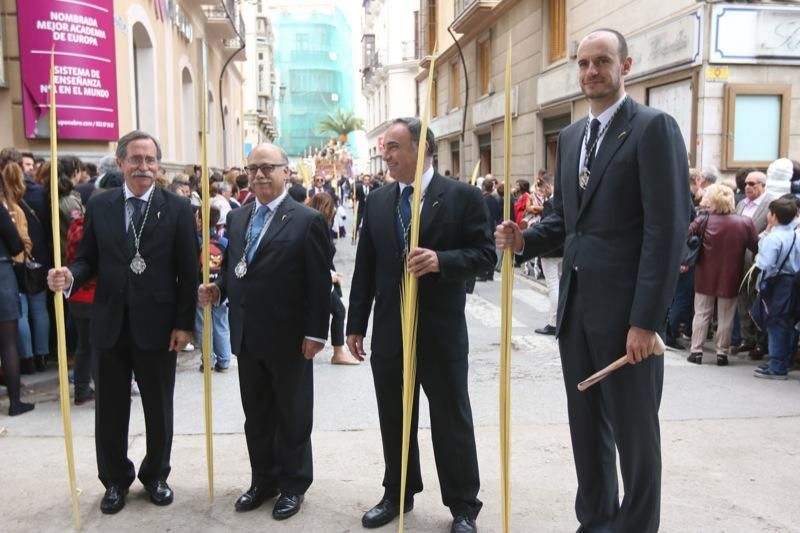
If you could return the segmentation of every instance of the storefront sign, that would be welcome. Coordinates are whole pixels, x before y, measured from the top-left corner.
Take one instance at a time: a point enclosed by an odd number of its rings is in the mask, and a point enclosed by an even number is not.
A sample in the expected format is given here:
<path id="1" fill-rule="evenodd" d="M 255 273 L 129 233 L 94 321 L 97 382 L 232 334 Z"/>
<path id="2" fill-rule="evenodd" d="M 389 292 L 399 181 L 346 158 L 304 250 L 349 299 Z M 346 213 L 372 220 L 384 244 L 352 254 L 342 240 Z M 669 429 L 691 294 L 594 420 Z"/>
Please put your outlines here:
<path id="1" fill-rule="evenodd" d="M 719 5 L 713 7 L 710 62 L 723 63 L 796 64 L 800 63 L 800 7 L 754 7 Z"/>
<path id="2" fill-rule="evenodd" d="M 55 78 L 59 139 L 110 141 L 118 139 L 118 117 L 113 0 L 83 0 L 79 2 L 63 2 L 52 0 L 42 0 L 34 2 L 17 2 L 17 9 L 25 133 L 27 138 L 49 138 L 49 89 L 51 48 L 55 49 Z"/>
<path id="3" fill-rule="evenodd" d="M 702 40 L 702 22 L 701 11 L 697 10 L 631 36 L 627 37 L 630 53 L 633 60 L 631 73 L 627 79 L 632 80 L 673 69 L 680 66 L 687 66 L 699 64 L 702 60 L 701 46 Z"/>
<path id="4" fill-rule="evenodd" d="M 727 82 L 729 79 L 729 66 L 707 66 L 705 70 L 706 81 L 711 82 Z"/>

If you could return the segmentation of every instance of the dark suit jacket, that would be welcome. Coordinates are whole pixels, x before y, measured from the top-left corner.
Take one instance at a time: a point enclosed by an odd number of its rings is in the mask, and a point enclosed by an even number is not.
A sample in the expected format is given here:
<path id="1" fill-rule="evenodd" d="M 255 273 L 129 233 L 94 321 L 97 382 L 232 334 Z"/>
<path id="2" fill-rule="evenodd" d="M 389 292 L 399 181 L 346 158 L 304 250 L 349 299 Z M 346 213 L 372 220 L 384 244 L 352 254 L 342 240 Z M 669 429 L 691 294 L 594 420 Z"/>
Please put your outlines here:
<path id="1" fill-rule="evenodd" d="M 335 193 L 332 187 L 326 182 L 323 187 L 323 191 L 329 194 L 332 198 L 336 197 Z M 316 186 L 312 185 L 308 191 L 308 198 L 313 197 L 316 193 Z"/>
<path id="2" fill-rule="evenodd" d="M 656 331 L 661 329 L 673 296 L 684 246 L 691 206 L 688 184 L 688 166 L 687 153 L 677 124 L 671 116 L 628 99 L 607 132 L 596 154 L 589 183 L 580 201 L 578 191 L 579 158 L 586 122 L 581 120 L 564 129 L 559 136 L 553 213 L 525 232 L 524 257 L 531 258 L 564 242 L 564 261 L 559 296 L 558 329 L 567 306 L 571 305 L 569 288 L 574 277 L 579 276 L 580 301 L 574 304 L 584 306 L 600 325 L 604 319 L 627 320 L 629 325 Z M 603 309 L 602 313 L 591 313 L 591 309 Z"/>
<path id="3" fill-rule="evenodd" d="M 330 309 L 331 276 L 329 270 L 331 254 L 328 224 L 319 212 L 296 202 L 288 195 L 278 208 L 249 265 L 246 276 L 239 280 L 233 270 L 244 254 L 246 230 L 252 213 L 252 207 L 244 207 L 230 211 L 226 223 L 228 243 L 220 275 L 216 282 L 221 291 L 223 300 L 226 296 L 230 302 L 230 334 L 233 353 L 241 356 L 243 337 L 246 331 L 248 349 L 246 353 L 253 354 L 257 349 L 265 358 L 271 355 L 294 356 L 300 354 L 304 336 L 327 339 Z"/>
<path id="4" fill-rule="evenodd" d="M 373 190 L 370 186 L 369 190 L 369 194 L 365 194 L 364 188 L 364 184 L 358 181 L 355 185 L 355 194 L 358 207 L 357 215 L 363 216 L 366 200 Z"/>
<path id="5" fill-rule="evenodd" d="M 86 214 L 83 239 L 70 269 L 74 277 L 73 292 L 92 277 L 98 276 L 91 319 L 91 333 L 93 346 L 103 351 L 112 349 L 119 337 L 126 309 L 132 335 L 140 349 L 158 351 L 168 349 L 172 329 L 191 331 L 194 326 L 198 272 L 198 264 L 195 241 L 195 225 L 189 201 L 155 186 L 152 202 L 141 239 L 140 252 L 148 267 L 140 276 L 130 270 L 130 262 L 133 255 L 126 230 L 124 193 L 122 188 L 114 189 L 96 195 L 90 199 Z"/>
<path id="6" fill-rule="evenodd" d="M 420 247 L 436 250 L 441 272 L 423 276 L 419 281 L 419 305 L 417 345 L 419 352 L 444 357 L 466 356 L 468 349 L 467 329 L 464 312 L 465 302 L 465 281 L 492 268 L 496 261 L 495 248 L 489 227 L 487 210 L 479 189 L 443 177 L 435 173 L 426 192 L 421 214 Z M 358 247 L 351 289 L 346 334 L 365 335 L 373 300 L 375 305 L 372 338 L 372 351 L 379 355 L 399 355 L 402 350 L 400 311 L 400 292 L 403 263 L 395 225 L 396 210 L 400 186 L 396 183 L 370 192 Z"/>

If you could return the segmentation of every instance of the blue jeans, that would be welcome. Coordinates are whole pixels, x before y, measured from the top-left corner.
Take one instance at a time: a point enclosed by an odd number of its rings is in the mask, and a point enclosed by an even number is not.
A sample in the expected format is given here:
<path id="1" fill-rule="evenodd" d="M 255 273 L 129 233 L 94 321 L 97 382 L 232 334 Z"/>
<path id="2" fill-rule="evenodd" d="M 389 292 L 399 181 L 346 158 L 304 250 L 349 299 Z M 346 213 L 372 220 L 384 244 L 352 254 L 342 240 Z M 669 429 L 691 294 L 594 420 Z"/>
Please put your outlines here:
<path id="1" fill-rule="evenodd" d="M 228 304 L 227 300 L 220 304 L 211 306 L 212 338 L 212 345 L 211 364 L 220 366 L 222 368 L 228 368 L 231 360 L 231 354 L 230 333 L 228 313 Z M 203 306 L 198 305 L 196 310 L 195 331 L 196 342 L 201 345 L 202 344 L 203 324 Z"/>
<path id="2" fill-rule="evenodd" d="M 21 317 L 18 323 L 18 350 L 21 359 L 31 358 L 34 354 L 39 355 L 45 355 L 49 353 L 49 318 L 46 299 L 47 291 L 45 290 L 33 295 L 20 293 L 19 297 L 20 301 Z"/>
<path id="3" fill-rule="evenodd" d="M 780 374 L 785 374 L 791 364 L 797 342 L 797 333 L 794 327 L 794 321 L 788 318 L 779 317 L 770 319 L 767 324 L 769 361 L 768 360 L 769 368 L 772 372 Z"/>

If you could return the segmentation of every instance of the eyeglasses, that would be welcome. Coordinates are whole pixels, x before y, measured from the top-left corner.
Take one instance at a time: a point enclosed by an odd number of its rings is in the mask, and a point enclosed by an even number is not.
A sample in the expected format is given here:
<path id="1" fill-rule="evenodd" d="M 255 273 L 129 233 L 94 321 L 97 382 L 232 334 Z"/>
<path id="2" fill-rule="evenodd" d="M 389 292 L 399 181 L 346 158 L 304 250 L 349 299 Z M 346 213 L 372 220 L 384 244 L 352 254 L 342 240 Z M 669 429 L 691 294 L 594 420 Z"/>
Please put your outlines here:
<path id="1" fill-rule="evenodd" d="M 252 165 L 245 167 L 246 171 L 252 176 L 256 175 L 260 171 L 265 176 L 273 171 L 274 169 L 286 166 L 286 164 L 268 164 L 256 165 Z"/>
<path id="2" fill-rule="evenodd" d="M 762 185 L 762 183 L 760 182 L 750 182 L 746 181 L 745 184 L 745 186 L 751 186 Z"/>
<path id="3" fill-rule="evenodd" d="M 149 156 L 148 157 L 140 156 L 130 156 L 125 161 L 127 164 L 139 167 L 144 163 L 149 167 L 155 166 L 158 162 L 157 158 Z"/>

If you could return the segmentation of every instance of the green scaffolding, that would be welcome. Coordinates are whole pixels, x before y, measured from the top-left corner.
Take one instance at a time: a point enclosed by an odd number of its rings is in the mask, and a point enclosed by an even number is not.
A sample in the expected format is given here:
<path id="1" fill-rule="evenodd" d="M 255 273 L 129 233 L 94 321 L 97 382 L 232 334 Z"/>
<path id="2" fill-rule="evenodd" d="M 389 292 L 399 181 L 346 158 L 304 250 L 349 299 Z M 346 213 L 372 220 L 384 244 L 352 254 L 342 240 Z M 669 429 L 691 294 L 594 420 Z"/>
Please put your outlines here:
<path id="1" fill-rule="evenodd" d="M 340 108 L 344 111 L 354 111 L 353 54 L 350 25 L 339 8 L 332 7 L 325 11 L 299 8 L 278 13 L 274 19 L 275 39 L 274 61 L 280 82 L 288 88 L 279 106 L 279 137 L 277 141 L 291 157 L 303 156 L 309 148 L 317 148 L 328 143 L 331 133 L 319 133 L 319 123 Z M 354 142 L 347 147 L 356 158 Z"/>

